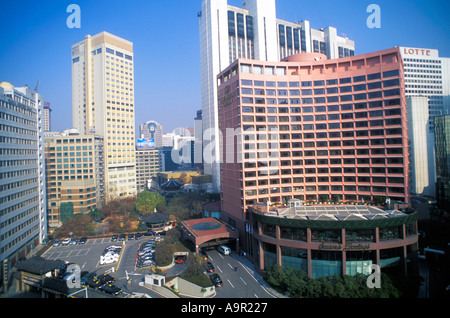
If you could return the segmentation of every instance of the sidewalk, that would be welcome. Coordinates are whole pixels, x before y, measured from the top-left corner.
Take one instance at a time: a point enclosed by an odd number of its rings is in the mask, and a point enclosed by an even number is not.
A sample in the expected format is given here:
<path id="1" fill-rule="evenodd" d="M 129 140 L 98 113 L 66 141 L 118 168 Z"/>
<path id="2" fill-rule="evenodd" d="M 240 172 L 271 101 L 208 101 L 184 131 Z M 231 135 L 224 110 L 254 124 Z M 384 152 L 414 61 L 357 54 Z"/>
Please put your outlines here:
<path id="1" fill-rule="evenodd" d="M 275 298 L 288 298 L 288 297 L 280 293 L 270 286 L 260 274 L 254 269 L 254 265 L 246 258 L 235 253 L 231 253 L 231 256 L 235 258 L 244 268 L 246 270 L 247 270 L 264 289 Z"/>

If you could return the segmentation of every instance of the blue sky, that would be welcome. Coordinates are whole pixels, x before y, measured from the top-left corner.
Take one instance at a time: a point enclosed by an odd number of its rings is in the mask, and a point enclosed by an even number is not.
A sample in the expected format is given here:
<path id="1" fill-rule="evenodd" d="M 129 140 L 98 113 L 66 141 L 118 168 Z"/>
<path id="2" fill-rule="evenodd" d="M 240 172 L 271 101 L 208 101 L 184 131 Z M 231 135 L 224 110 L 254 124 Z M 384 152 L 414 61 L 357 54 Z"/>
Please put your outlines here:
<path id="1" fill-rule="evenodd" d="M 199 38 L 197 13 L 201 8 L 201 0 L 131 0 L 125 1 L 111 0 L 79 1 L 75 0 L 41 1 L 22 0 L 6 2 L 2 0 L 0 8 L 0 82 L 7 81 L 16 86 L 28 85 L 33 89 L 39 79 L 39 91 L 52 106 L 52 129 L 59 131 L 72 127 L 71 110 L 71 45 L 83 39 L 86 34 L 94 35 L 104 30 L 134 42 L 136 126 L 148 120 L 155 120 L 161 123 L 165 133 L 179 127 L 192 127 L 196 111 L 201 108 Z M 365 0 L 336 1 L 276 0 L 277 18 L 292 21 L 309 20 L 312 28 L 336 27 L 339 35 L 343 33 L 356 42 L 356 55 L 398 46 L 407 46 L 439 49 L 441 57 L 450 57 L 450 25 L 449 21 L 450 1 L 393 0 L 389 1 Z M 67 5 L 77 3 L 81 9 L 81 29 L 69 29 L 66 25 Z M 370 3 L 378 4 L 381 9 L 381 29 L 369 29 L 366 25 L 366 19 L 370 14 L 365 11 Z M 241 7 L 243 0 L 229 0 L 228 4 Z"/>

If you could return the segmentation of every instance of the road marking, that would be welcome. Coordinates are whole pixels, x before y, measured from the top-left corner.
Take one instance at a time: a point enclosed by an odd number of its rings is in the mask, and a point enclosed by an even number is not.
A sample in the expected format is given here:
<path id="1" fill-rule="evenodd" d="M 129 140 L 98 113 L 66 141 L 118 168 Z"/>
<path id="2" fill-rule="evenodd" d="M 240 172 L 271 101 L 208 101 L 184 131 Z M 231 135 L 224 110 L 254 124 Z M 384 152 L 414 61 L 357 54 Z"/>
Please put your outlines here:
<path id="1" fill-rule="evenodd" d="M 232 264 L 231 266 L 229 262 L 228 265 L 231 269 L 233 269 Z"/>
<path id="2" fill-rule="evenodd" d="M 227 280 L 233 288 L 234 288 L 233 284 L 227 279 Z"/>
<path id="3" fill-rule="evenodd" d="M 219 270 L 222 274 L 223 272 L 219 266 L 216 266 Z"/>
<path id="4" fill-rule="evenodd" d="M 241 276 L 240 278 L 245 285 L 247 285 L 247 284 L 243 279 Z"/>

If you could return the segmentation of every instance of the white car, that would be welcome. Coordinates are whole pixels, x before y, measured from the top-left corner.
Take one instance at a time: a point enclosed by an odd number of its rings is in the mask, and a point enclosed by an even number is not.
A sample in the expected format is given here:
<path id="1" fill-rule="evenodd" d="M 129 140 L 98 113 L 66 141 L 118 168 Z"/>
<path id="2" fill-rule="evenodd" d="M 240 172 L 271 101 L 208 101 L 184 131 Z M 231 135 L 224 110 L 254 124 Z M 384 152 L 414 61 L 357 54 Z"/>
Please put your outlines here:
<path id="1" fill-rule="evenodd" d="M 68 245 L 70 243 L 71 239 L 69 238 L 67 238 L 62 241 L 62 245 Z"/>

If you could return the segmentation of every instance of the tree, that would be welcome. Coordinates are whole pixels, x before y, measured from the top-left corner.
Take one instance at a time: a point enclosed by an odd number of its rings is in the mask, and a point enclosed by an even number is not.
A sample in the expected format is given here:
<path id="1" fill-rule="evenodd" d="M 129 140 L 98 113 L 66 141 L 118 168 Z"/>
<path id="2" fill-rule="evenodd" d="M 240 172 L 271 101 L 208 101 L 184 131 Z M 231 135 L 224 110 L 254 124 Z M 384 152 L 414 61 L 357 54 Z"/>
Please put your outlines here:
<path id="1" fill-rule="evenodd" d="M 309 278 L 304 271 L 291 268 L 283 268 L 276 264 L 271 266 L 267 269 L 268 281 L 271 285 L 282 293 L 289 292 L 290 297 L 295 298 L 301 297 L 314 298 L 320 297 L 333 298 L 397 298 L 402 295 L 394 285 L 389 277 L 384 273 L 381 274 L 381 288 L 368 288 L 366 283 L 368 276 L 361 274 L 357 274 L 353 276 L 346 275 L 340 276 L 339 275 L 325 276 L 315 279 Z"/>
<path id="2" fill-rule="evenodd" d="M 187 268 L 185 269 L 184 274 L 188 276 L 198 276 L 204 273 L 204 269 L 202 265 L 203 260 L 201 256 L 196 256 L 191 254 L 190 253 L 186 259 Z"/>
<path id="3" fill-rule="evenodd" d="M 65 237 L 70 235 L 71 232 L 75 236 L 83 236 L 91 233 L 93 229 L 92 228 L 92 224 L 93 220 L 90 214 L 76 214 L 64 223 L 61 227 L 57 229 L 56 234 L 57 237 Z"/>
<path id="4" fill-rule="evenodd" d="M 156 264 L 159 266 L 166 266 L 172 263 L 173 260 L 174 246 L 173 244 L 164 240 L 156 245 L 155 252 L 155 256 Z"/>
<path id="5" fill-rule="evenodd" d="M 164 196 L 162 196 L 158 193 L 156 192 L 152 192 L 145 190 L 144 190 L 137 196 L 135 207 L 136 205 L 136 210 L 143 215 L 146 215 L 154 212 L 155 209 L 160 205 L 165 205 L 166 203 Z"/>

